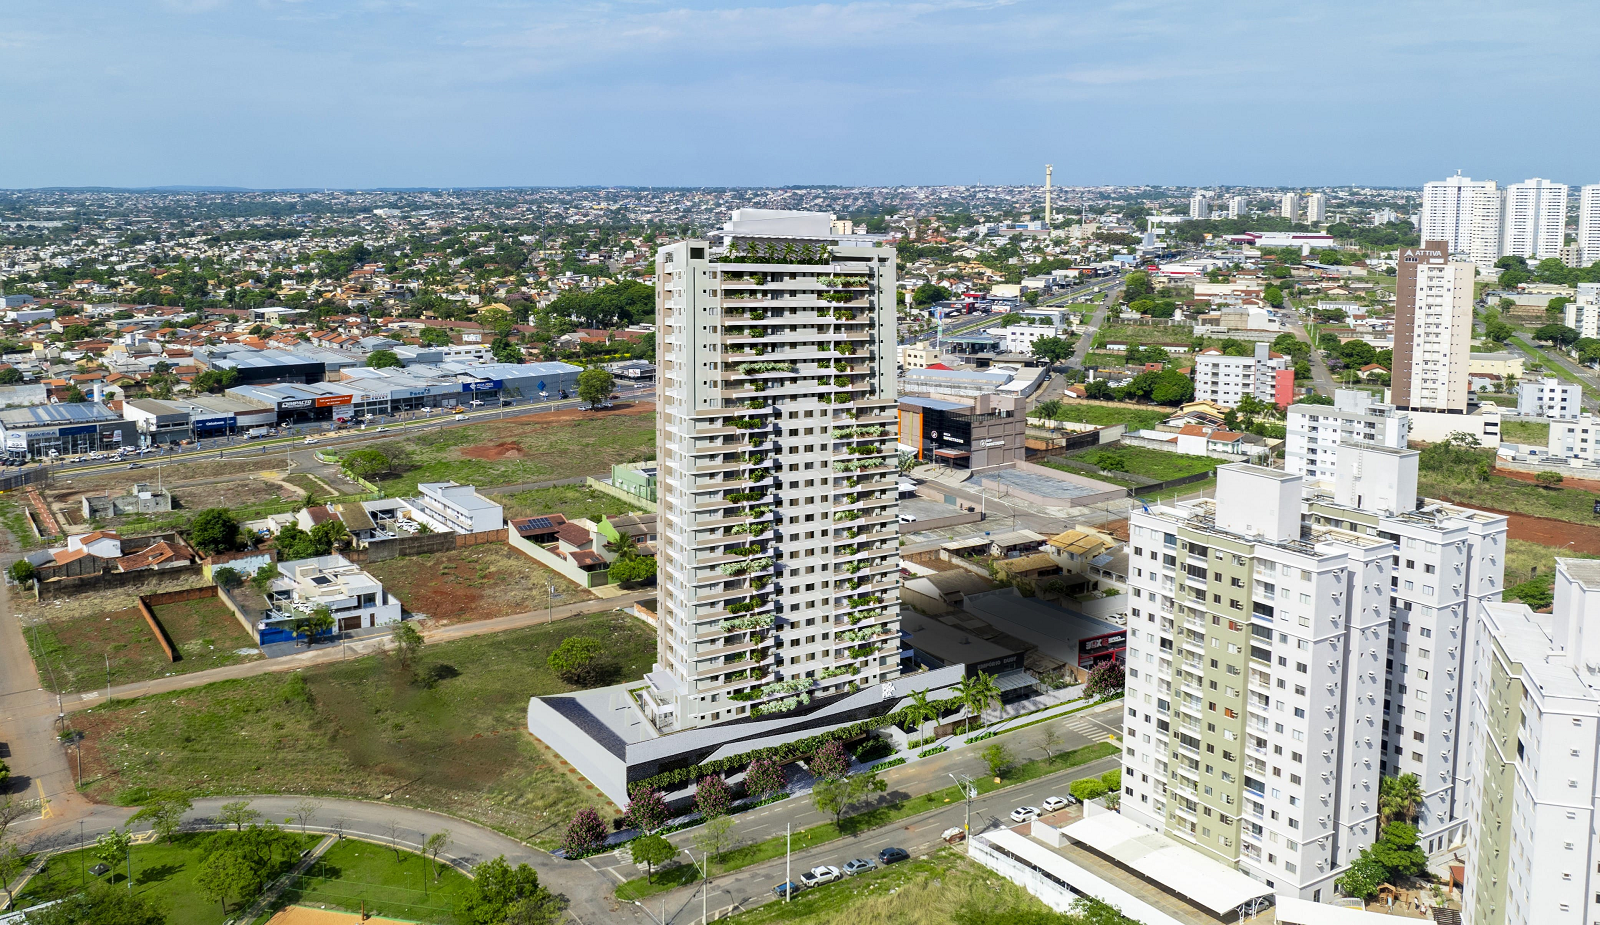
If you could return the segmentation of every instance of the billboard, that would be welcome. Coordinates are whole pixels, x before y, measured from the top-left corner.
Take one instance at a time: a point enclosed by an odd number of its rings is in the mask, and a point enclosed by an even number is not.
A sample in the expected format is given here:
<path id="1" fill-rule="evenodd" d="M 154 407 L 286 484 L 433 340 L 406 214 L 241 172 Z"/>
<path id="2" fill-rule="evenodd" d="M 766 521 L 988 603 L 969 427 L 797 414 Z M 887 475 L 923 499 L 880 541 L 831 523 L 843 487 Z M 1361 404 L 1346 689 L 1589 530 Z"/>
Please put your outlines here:
<path id="1" fill-rule="evenodd" d="M 313 399 L 280 400 L 278 407 L 280 411 L 285 410 L 296 410 L 305 409 L 313 407 Z"/>
<path id="2" fill-rule="evenodd" d="M 191 423 L 193 427 L 197 429 L 206 428 L 225 428 L 231 426 L 235 420 L 231 417 L 221 417 L 219 418 L 213 418 L 193 420 Z"/>
<path id="3" fill-rule="evenodd" d="M 67 436 L 83 434 L 95 434 L 98 430 L 98 425 L 93 424 L 62 427 L 57 431 L 60 436 Z"/>
<path id="4" fill-rule="evenodd" d="M 352 404 L 353 395 L 335 395 L 333 396 L 322 396 L 315 399 L 315 407 L 321 408 Z"/>
<path id="5" fill-rule="evenodd" d="M 503 388 L 503 380 L 491 379 L 489 380 L 481 380 L 461 383 L 461 391 L 466 392 L 498 390 Z"/>
<path id="6" fill-rule="evenodd" d="M 1079 639 L 1079 667 L 1090 668 L 1095 662 L 1114 657 L 1121 662 L 1125 650 L 1127 634 L 1123 630 L 1098 636 Z"/>

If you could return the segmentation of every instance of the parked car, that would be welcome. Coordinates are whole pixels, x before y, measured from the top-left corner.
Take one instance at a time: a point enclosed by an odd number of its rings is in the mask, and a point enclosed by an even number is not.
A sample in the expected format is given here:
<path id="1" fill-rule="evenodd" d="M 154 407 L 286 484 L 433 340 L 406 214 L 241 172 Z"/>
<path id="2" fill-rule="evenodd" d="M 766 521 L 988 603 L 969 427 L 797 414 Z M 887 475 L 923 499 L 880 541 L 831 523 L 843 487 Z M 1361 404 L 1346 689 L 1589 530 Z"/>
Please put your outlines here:
<path id="1" fill-rule="evenodd" d="M 964 840 L 967 835 L 962 827 L 950 827 L 943 831 L 940 836 L 942 840 L 949 844 L 955 844 Z"/>
<path id="2" fill-rule="evenodd" d="M 304 444 L 309 445 L 318 443 L 318 437 L 314 436 L 308 436 L 304 438 Z"/>
<path id="3" fill-rule="evenodd" d="M 1040 811 L 1038 807 L 1028 806 L 1022 806 L 1015 809 L 1011 812 L 1010 817 L 1014 822 L 1020 823 L 1029 822 L 1039 817 Z"/>
<path id="4" fill-rule="evenodd" d="M 896 847 L 888 847 L 880 851 L 878 855 L 878 860 L 880 864 L 887 865 L 911 859 L 909 853 L 903 849 Z"/>
<path id="5" fill-rule="evenodd" d="M 917 522 L 918 519 L 916 515 L 905 513 L 899 513 L 898 517 L 899 523 L 912 523 Z"/>
<path id="6" fill-rule="evenodd" d="M 1045 799 L 1042 803 L 1042 807 L 1045 812 L 1055 812 L 1064 809 L 1073 804 L 1070 800 L 1055 796 L 1052 796 Z"/>
<path id="7" fill-rule="evenodd" d="M 840 879 L 842 875 L 839 868 L 827 865 L 820 865 L 801 875 L 801 885 L 805 888 L 811 888 Z"/>
<path id="8" fill-rule="evenodd" d="M 798 894 L 802 887 L 792 881 L 786 881 L 776 886 L 772 889 L 773 893 L 780 898 L 786 898 Z"/>
<path id="9" fill-rule="evenodd" d="M 847 876 L 853 876 L 857 874 L 868 872 L 876 868 L 877 864 L 873 861 L 869 859 L 857 858 L 846 863 L 843 868 L 843 873 Z"/>

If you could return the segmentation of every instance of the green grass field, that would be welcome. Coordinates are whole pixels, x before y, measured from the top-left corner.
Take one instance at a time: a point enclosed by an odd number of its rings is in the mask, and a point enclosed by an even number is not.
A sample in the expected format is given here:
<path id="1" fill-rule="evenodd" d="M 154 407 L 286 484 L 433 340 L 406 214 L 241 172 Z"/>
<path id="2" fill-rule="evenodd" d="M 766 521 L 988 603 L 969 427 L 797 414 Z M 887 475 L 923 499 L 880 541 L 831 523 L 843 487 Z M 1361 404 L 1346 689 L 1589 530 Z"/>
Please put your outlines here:
<path id="1" fill-rule="evenodd" d="M 387 441 L 374 445 L 396 462 L 396 469 L 375 482 L 390 495 L 413 494 L 419 482 L 451 480 L 483 487 L 529 483 L 606 471 L 614 463 L 638 461 L 654 455 L 655 419 L 653 412 L 633 413 L 634 408 L 623 408 L 595 415 L 549 414 L 407 434 L 404 439 Z"/>
<path id="2" fill-rule="evenodd" d="M 1224 464 L 1224 460 L 1169 452 L 1141 447 L 1117 446 L 1086 451 L 1070 458 L 1092 463 L 1109 472 L 1127 472 L 1157 481 L 1162 481 L 1211 471 Z"/>
<path id="3" fill-rule="evenodd" d="M 1478 507 L 1587 524 L 1600 524 L 1600 519 L 1593 511 L 1593 505 L 1597 498 L 1595 494 L 1575 488 L 1550 488 L 1493 475 L 1480 482 L 1468 472 L 1446 472 L 1424 469 L 1419 474 L 1418 491 L 1423 496 L 1449 500 Z M 1492 451 L 1484 451 L 1482 456 L 1492 458 Z"/>
<path id="4" fill-rule="evenodd" d="M 792 851 L 809 848 L 887 825 L 962 800 L 960 790 L 953 786 L 905 800 L 872 808 L 843 818 L 839 825 L 824 823 L 792 834 Z M 1055 755 L 1051 758 L 1021 762 L 1006 771 L 998 784 L 988 776 L 975 781 L 980 794 L 1025 782 L 1119 753 L 1121 747 L 1111 742 L 1100 742 Z M 635 878 L 617 887 L 616 895 L 625 901 L 639 899 L 694 882 L 698 876 L 693 865 L 679 863 L 656 871 L 653 883 L 646 877 Z M 787 839 L 779 837 L 744 845 L 728 852 L 713 863 L 714 872 L 738 869 L 783 856 Z"/>
<path id="5" fill-rule="evenodd" d="M 560 512 L 570 518 L 586 517 L 592 520 L 602 516 L 615 516 L 640 510 L 640 505 L 582 485 L 564 485 L 541 489 L 532 489 L 507 495 L 501 495 L 494 498 L 503 505 L 507 518 L 518 518 Z"/>
<path id="6" fill-rule="evenodd" d="M 470 882 L 468 877 L 446 864 L 434 865 L 430 860 L 415 853 L 348 838 L 330 848 L 287 890 L 274 909 L 293 904 L 340 909 L 403 920 L 454 925 L 457 899 Z"/>
<path id="7" fill-rule="evenodd" d="M 901 863 L 799 893 L 789 902 L 774 901 L 726 920 L 737 925 L 766 925 L 770 923 L 792 923 L 796 925 L 947 925 L 957 910 L 980 910 L 993 913 L 1040 913 L 1047 908 L 1023 889 L 966 858 L 956 850 L 942 849 L 927 857 Z"/>
<path id="8" fill-rule="evenodd" d="M 303 793 L 400 802 L 467 818 L 543 847 L 554 847 L 575 810 L 594 805 L 608 818 L 616 811 L 594 787 L 560 766 L 544 746 L 525 732 L 528 697 L 571 690 L 546 667 L 547 655 L 565 638 L 581 634 L 604 640 L 619 678 L 638 678 L 655 659 L 655 632 L 635 618 L 612 612 L 565 619 L 553 624 L 427 646 L 417 670 L 438 680 L 431 687 L 417 683 L 389 657 L 376 655 L 127 701 L 79 714 L 76 724 L 85 731 L 85 789 L 96 798 L 126 805 L 143 802 L 153 790 L 176 790 L 193 796 L 258 793 Z"/>
<path id="9" fill-rule="evenodd" d="M 1132 430 L 1152 428 L 1172 415 L 1174 410 L 1134 404 L 1120 405 L 1063 402 L 1058 420 L 1102 426 L 1125 424 Z"/>
<path id="10" fill-rule="evenodd" d="M 208 832 L 178 835 L 171 846 L 159 843 L 134 846 L 131 853 L 134 893 L 154 902 L 166 911 L 168 925 L 219 925 L 227 920 L 220 903 L 205 897 L 195 884 L 196 871 L 207 853 Z M 92 848 L 51 856 L 38 875 L 30 879 L 19 895 L 17 906 L 22 907 L 71 895 L 95 877 L 86 871 L 99 863 Z M 315 835 L 301 836 L 290 831 L 302 849 L 316 845 L 322 837 Z M 122 870 L 103 875 L 114 886 L 125 887 L 128 879 Z M 228 911 L 235 914 L 248 905 L 248 901 L 232 903 Z M 292 867 L 292 861 L 285 861 L 282 868 Z"/>
<path id="11" fill-rule="evenodd" d="M 1547 445 L 1550 425 L 1546 422 L 1531 422 L 1506 420 L 1501 423 L 1501 439 L 1506 442 L 1543 446 Z"/>

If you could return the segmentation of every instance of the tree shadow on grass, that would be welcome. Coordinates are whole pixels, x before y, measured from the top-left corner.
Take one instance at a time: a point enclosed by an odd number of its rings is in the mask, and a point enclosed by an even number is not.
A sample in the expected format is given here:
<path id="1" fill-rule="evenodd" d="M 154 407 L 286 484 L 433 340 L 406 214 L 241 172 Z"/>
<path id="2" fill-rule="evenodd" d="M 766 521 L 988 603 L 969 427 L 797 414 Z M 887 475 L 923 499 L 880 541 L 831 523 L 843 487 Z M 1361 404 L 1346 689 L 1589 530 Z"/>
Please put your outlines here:
<path id="1" fill-rule="evenodd" d="M 164 882 L 177 874 L 183 869 L 182 865 L 172 864 L 162 864 L 139 869 L 135 874 L 135 883 L 141 885 Z"/>

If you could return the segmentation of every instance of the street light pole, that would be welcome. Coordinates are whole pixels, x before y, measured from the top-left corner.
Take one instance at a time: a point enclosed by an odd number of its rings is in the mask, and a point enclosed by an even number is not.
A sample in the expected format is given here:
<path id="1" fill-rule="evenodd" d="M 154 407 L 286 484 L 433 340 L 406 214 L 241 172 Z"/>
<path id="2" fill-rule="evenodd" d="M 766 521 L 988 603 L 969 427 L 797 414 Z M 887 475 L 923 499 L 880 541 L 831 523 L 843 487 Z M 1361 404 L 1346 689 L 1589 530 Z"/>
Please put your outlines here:
<path id="1" fill-rule="evenodd" d="M 785 877 L 784 900 L 785 904 L 789 903 L 792 892 L 791 861 L 791 850 L 792 846 L 790 830 L 791 830 L 791 824 L 786 822 L 786 847 L 785 860 L 786 864 Z"/>
<path id="2" fill-rule="evenodd" d="M 976 789 L 970 778 L 960 777 L 953 773 L 948 774 L 962 792 L 966 806 L 966 818 L 964 826 L 964 831 L 969 839 L 971 834 L 970 827 L 970 817 L 971 801 L 976 795 Z"/>

